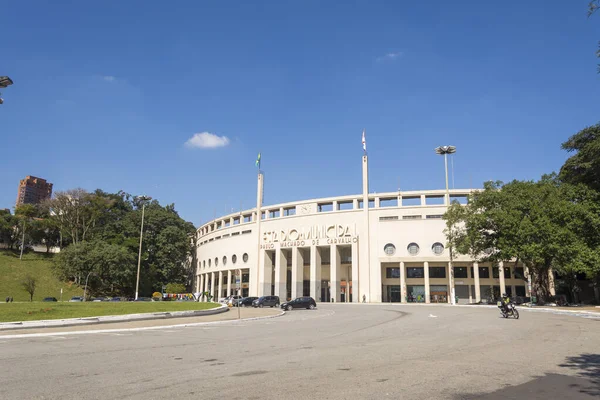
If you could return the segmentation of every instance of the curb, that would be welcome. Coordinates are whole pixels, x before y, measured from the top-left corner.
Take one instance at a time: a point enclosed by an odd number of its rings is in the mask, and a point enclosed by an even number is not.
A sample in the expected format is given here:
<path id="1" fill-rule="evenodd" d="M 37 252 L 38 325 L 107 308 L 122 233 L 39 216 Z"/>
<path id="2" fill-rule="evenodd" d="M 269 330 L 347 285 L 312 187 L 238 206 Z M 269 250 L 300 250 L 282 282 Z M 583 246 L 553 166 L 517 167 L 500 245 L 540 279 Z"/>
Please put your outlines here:
<path id="1" fill-rule="evenodd" d="M 100 324 L 120 322 L 140 321 L 175 318 L 205 316 L 223 313 L 230 310 L 225 304 L 215 308 L 206 310 L 192 310 L 186 311 L 164 312 L 118 315 L 119 316 L 110 316 L 88 317 L 69 319 L 44 320 L 0 323 L 0 331 L 9 331 L 27 329 L 50 328 L 78 326 L 95 325 Z"/>
<path id="2" fill-rule="evenodd" d="M 239 319 L 219 321 L 214 321 L 190 323 L 172 325 L 156 326 L 133 328 L 98 329 L 94 330 L 74 331 L 61 332 L 21 334 L 16 333 L 11 335 L 0 335 L 0 339 L 14 339 L 38 337 L 60 336 L 83 335 L 87 334 L 110 333 L 145 331 L 165 329 L 170 329 L 186 327 L 208 326 L 212 325 L 229 324 L 234 324 L 242 322 L 275 318 L 283 316 L 286 312 L 281 310 L 279 314 L 260 317 L 254 317 L 243 319 Z"/>

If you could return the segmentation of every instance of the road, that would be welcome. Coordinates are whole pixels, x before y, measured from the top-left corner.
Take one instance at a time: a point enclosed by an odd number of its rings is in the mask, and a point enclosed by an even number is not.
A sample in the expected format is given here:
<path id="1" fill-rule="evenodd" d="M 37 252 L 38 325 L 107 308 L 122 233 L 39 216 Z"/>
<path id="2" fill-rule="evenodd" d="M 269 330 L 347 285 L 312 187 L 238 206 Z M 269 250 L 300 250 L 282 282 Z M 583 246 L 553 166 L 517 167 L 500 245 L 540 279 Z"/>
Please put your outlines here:
<path id="1" fill-rule="evenodd" d="M 522 310 L 520 320 L 502 319 L 496 309 L 480 307 L 373 305 L 339 305 L 323 304 L 316 310 L 294 310 L 279 318 L 164 329 L 9 339 L 0 337 L 0 399 L 156 399 L 160 398 L 233 399 L 379 399 L 383 398 L 400 399 L 591 399 L 600 395 L 600 318 L 595 319 Z"/>

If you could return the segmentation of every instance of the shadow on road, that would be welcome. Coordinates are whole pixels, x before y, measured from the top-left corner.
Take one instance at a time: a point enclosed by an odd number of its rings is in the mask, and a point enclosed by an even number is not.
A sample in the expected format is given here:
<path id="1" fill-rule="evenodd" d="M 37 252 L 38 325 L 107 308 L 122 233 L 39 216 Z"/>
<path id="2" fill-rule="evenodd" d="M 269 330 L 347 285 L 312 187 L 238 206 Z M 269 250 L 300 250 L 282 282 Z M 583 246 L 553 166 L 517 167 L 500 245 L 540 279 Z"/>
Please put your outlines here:
<path id="1" fill-rule="evenodd" d="M 559 365 L 562 367 L 575 370 L 578 376 L 589 379 L 590 385 L 579 387 L 579 391 L 593 396 L 600 397 L 600 354 L 582 354 L 578 356 L 568 357 L 565 363 Z"/>

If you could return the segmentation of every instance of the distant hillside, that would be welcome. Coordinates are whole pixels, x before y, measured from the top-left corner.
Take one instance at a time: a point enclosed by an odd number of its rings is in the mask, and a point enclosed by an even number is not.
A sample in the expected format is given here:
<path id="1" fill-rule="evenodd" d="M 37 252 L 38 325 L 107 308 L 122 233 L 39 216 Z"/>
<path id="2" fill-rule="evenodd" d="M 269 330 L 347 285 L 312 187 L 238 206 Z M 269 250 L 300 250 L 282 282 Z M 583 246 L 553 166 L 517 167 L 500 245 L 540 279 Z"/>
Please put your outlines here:
<path id="1" fill-rule="evenodd" d="M 62 282 L 54 276 L 51 267 L 51 262 L 53 255 L 34 253 L 25 254 L 22 261 L 19 260 L 19 254 L 8 250 L 0 250 L 0 302 L 4 302 L 7 296 L 12 296 L 15 301 L 29 301 L 29 295 L 22 287 L 21 283 L 28 273 L 37 278 L 37 286 L 33 300 L 40 301 L 45 297 L 55 297 L 60 301 L 60 289 L 63 289 L 63 301 L 69 300 L 72 296 L 83 295 L 83 290 L 76 285 L 69 282 Z"/>

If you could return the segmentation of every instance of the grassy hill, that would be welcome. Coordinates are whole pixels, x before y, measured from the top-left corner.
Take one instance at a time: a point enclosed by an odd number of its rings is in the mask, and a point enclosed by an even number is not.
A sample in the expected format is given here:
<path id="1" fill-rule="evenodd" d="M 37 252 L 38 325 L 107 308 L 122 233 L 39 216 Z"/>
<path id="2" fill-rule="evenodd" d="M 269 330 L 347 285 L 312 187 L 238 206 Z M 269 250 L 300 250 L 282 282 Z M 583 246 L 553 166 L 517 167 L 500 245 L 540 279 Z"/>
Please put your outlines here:
<path id="1" fill-rule="evenodd" d="M 29 295 L 22 287 L 21 283 L 28 273 L 37 278 L 37 285 L 33 300 L 40 301 L 45 297 L 55 297 L 60 300 L 60 288 L 64 289 L 62 297 L 63 301 L 69 300 L 73 296 L 83 295 L 83 290 L 76 285 L 69 282 L 62 282 L 54 276 L 51 266 L 53 255 L 49 254 L 33 253 L 24 254 L 23 260 L 19 260 L 19 254 L 12 251 L 4 250 L 0 250 L 0 302 L 3 302 L 7 296 L 12 296 L 15 302 L 20 301 L 29 301 Z"/>

